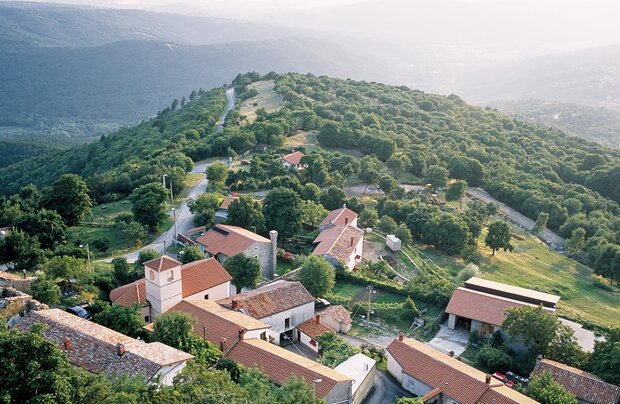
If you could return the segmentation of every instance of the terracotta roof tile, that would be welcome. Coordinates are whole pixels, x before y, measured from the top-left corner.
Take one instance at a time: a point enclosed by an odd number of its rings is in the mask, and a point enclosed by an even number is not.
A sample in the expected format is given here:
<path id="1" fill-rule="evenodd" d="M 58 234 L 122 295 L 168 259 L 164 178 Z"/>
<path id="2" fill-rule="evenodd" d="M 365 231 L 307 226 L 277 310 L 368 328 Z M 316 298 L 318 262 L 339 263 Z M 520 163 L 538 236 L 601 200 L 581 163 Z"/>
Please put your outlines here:
<path id="1" fill-rule="evenodd" d="M 345 308 L 341 305 L 336 305 L 334 306 L 330 306 L 319 312 L 320 315 L 328 315 L 332 317 L 338 321 L 344 324 L 352 324 L 352 320 L 350 316 L 351 312 L 350 312 Z"/>
<path id="2" fill-rule="evenodd" d="M 196 242 L 204 246 L 206 251 L 211 255 L 215 255 L 221 253 L 229 257 L 239 254 L 257 242 L 264 243 L 270 243 L 270 240 L 266 238 L 240 227 L 219 224 L 198 238 Z"/>
<path id="3" fill-rule="evenodd" d="M 305 156 L 305 154 L 299 151 L 295 151 L 295 152 L 285 155 L 281 158 L 283 160 L 287 162 L 292 165 L 296 166 L 300 164 L 300 162 L 301 158 Z"/>
<path id="4" fill-rule="evenodd" d="M 620 387 L 606 382 L 594 375 L 576 368 L 572 367 L 547 359 L 543 359 L 538 361 L 532 373 L 537 374 L 547 371 L 551 372 L 554 380 L 563 386 L 580 400 L 595 404 L 616 404 L 620 398 Z"/>
<path id="5" fill-rule="evenodd" d="M 160 343 L 147 343 L 134 339 L 102 326 L 58 309 L 51 309 L 39 311 L 32 311 L 18 322 L 17 328 L 23 331 L 30 331 L 34 323 L 43 323 L 48 325 L 43 331 L 44 336 L 57 344 L 63 351 L 65 338 L 69 338 L 72 348 L 66 352 L 70 363 L 84 368 L 94 373 L 101 373 L 109 375 L 119 375 L 138 376 L 147 381 L 151 380 L 163 366 L 171 365 L 190 360 L 193 356 L 184 352 Z M 117 355 L 116 344 L 123 344 L 126 352 L 121 356 Z"/>
<path id="6" fill-rule="evenodd" d="M 309 303 L 314 302 L 314 299 L 300 282 L 278 281 L 273 283 L 248 292 L 244 292 L 236 295 L 228 299 L 224 299 L 218 303 L 231 306 L 235 305 L 236 309 L 244 311 L 249 315 L 255 318 L 260 319 L 296 307 Z"/>
<path id="7" fill-rule="evenodd" d="M 475 277 L 472 277 L 466 281 L 464 287 L 468 289 L 475 290 L 504 297 L 537 305 L 541 303 L 548 307 L 554 307 L 560 301 L 560 296 L 545 293 L 534 290 L 492 281 Z"/>
<path id="8" fill-rule="evenodd" d="M 316 322 L 316 318 L 312 318 L 298 325 L 297 328 L 302 332 L 311 338 L 315 339 L 321 335 L 329 332 L 333 332 L 335 331 L 325 325 Z"/>
<path id="9" fill-rule="evenodd" d="M 230 195 L 226 197 L 220 206 L 219 209 L 227 210 L 229 206 L 233 201 L 238 200 L 239 200 L 239 197 L 238 196 Z"/>
<path id="10" fill-rule="evenodd" d="M 182 265 L 181 270 L 182 293 L 184 298 L 232 280 L 232 278 L 215 258 L 208 258 Z M 124 306 L 129 306 L 133 304 L 142 304 L 146 303 L 146 290 L 145 279 L 142 278 L 134 282 L 117 288 L 110 292 L 110 300 L 114 303 Z"/>
<path id="11" fill-rule="evenodd" d="M 180 262 L 168 256 L 165 255 L 158 258 L 145 262 L 143 265 L 155 271 L 159 272 L 171 269 L 182 265 Z"/>
<path id="12" fill-rule="evenodd" d="M 358 217 L 357 213 L 345 207 L 339 209 L 331 211 L 319 225 L 319 229 L 320 228 L 330 225 L 337 226 L 345 226 L 354 221 Z"/>
<path id="13" fill-rule="evenodd" d="M 322 379 L 320 383 L 316 383 L 316 396 L 322 398 L 326 397 L 338 382 L 349 382 L 353 380 L 336 371 L 311 360 L 286 350 L 268 342 L 258 339 L 246 339 L 238 342 L 228 353 L 226 357 L 247 367 L 253 367 L 257 368 L 273 381 L 279 384 L 283 384 L 293 376 L 304 378 L 308 384 L 312 385 L 313 380 Z"/>
<path id="14" fill-rule="evenodd" d="M 348 262 L 355 249 L 359 240 L 363 238 L 364 231 L 352 225 L 348 225 L 343 227 L 331 227 L 324 230 L 320 233 L 314 241 L 314 243 L 319 243 L 311 254 L 320 256 L 327 255 L 333 258 L 344 262 Z"/>
<path id="15" fill-rule="evenodd" d="M 515 300 L 460 287 L 455 290 L 445 311 L 449 314 L 453 314 L 462 317 L 476 320 L 490 324 L 500 326 L 504 320 L 506 310 L 510 308 L 524 306 L 529 306 L 536 307 L 534 305 Z M 552 313 L 554 309 L 545 308 L 545 310 Z"/>
<path id="16" fill-rule="evenodd" d="M 501 382 L 493 380 L 490 385 L 485 383 L 486 374 L 448 355 L 434 349 L 416 340 L 406 338 L 402 341 L 395 339 L 386 349 L 403 369 L 404 372 L 434 389 L 440 388 L 442 393 L 464 404 L 491 403 L 494 398 L 497 404 L 511 404 L 534 403 L 537 402 L 521 394 L 506 388 Z"/>
<path id="17" fill-rule="evenodd" d="M 222 338 L 226 338 L 227 347 L 231 347 L 238 339 L 240 328 L 246 331 L 263 329 L 268 330 L 271 326 L 242 313 L 230 310 L 223 307 L 214 301 L 204 300 L 200 301 L 182 301 L 171 308 L 170 311 L 182 312 L 190 314 L 196 321 L 194 328 L 194 333 L 200 337 L 204 337 L 218 347 Z"/>

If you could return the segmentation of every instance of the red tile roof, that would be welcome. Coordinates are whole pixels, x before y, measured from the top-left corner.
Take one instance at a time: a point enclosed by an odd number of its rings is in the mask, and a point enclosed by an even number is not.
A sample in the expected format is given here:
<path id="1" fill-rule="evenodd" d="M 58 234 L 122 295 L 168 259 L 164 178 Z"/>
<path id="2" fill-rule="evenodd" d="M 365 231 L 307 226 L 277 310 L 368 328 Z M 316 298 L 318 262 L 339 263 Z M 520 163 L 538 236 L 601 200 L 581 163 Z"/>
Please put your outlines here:
<path id="1" fill-rule="evenodd" d="M 220 206 L 219 209 L 227 210 L 229 206 L 233 201 L 238 200 L 239 200 L 239 197 L 238 196 L 230 195 L 228 196 L 227 196 Z"/>
<path id="2" fill-rule="evenodd" d="M 545 293 L 534 290 L 501 283 L 475 277 L 472 277 L 466 281 L 464 287 L 468 289 L 475 290 L 516 300 L 537 305 L 542 303 L 544 306 L 551 307 L 555 307 L 560 300 L 560 296 Z"/>
<path id="3" fill-rule="evenodd" d="M 324 230 L 317 236 L 313 243 L 319 243 L 311 254 L 316 255 L 327 255 L 333 258 L 347 263 L 354 252 L 358 242 L 362 239 L 364 234 L 363 230 L 351 225 L 338 227 L 331 227 Z"/>
<path id="4" fill-rule="evenodd" d="M 421 342 L 406 337 L 403 341 L 394 340 L 386 349 L 402 368 L 404 372 L 434 389 L 438 388 L 446 395 L 463 404 L 492 403 L 494 399 L 496 404 L 511 404 L 534 403 L 537 402 L 507 387 L 502 383 L 493 379 L 490 384 L 485 384 L 486 374 L 448 355 L 434 349 Z"/>
<path id="5" fill-rule="evenodd" d="M 335 331 L 325 325 L 316 322 L 316 318 L 312 318 L 298 325 L 297 328 L 298 329 L 309 337 L 315 339 L 321 335 L 329 332 L 333 332 Z"/>
<path id="6" fill-rule="evenodd" d="M 340 305 L 336 305 L 334 306 L 330 306 L 319 312 L 320 315 L 328 315 L 332 317 L 338 321 L 344 324 L 353 324 L 350 315 L 351 313 L 347 309 Z"/>
<path id="7" fill-rule="evenodd" d="M 305 156 L 305 154 L 299 151 L 295 151 L 295 152 L 285 155 L 282 158 L 283 161 L 285 161 L 294 166 L 298 166 L 300 163 L 301 158 Z"/>
<path id="8" fill-rule="evenodd" d="M 345 226 L 351 223 L 358 217 L 357 213 L 345 207 L 339 209 L 331 211 L 319 225 L 319 228 L 330 225 L 339 226 Z"/>
<path id="9" fill-rule="evenodd" d="M 253 367 L 257 368 L 273 381 L 279 384 L 284 384 L 292 377 L 302 377 L 311 387 L 315 379 L 321 379 L 321 383 L 316 383 L 316 395 L 320 398 L 325 398 L 338 382 L 349 382 L 353 380 L 336 371 L 311 360 L 286 350 L 268 342 L 258 339 L 247 339 L 238 342 L 229 352 L 226 357 L 247 367 Z"/>
<path id="10" fill-rule="evenodd" d="M 43 323 L 48 325 L 43 331 L 43 335 L 64 350 L 65 338 L 69 339 L 71 346 L 71 350 L 65 350 L 70 363 L 84 368 L 96 374 L 137 376 L 149 382 L 159 371 L 162 367 L 191 360 L 194 356 L 160 343 L 147 343 L 132 338 L 87 320 L 58 309 L 48 309 L 50 310 L 32 311 L 18 322 L 17 328 L 25 332 L 30 331 L 35 323 Z M 123 344 L 125 351 L 121 357 L 117 355 L 117 344 Z"/>
<path id="11" fill-rule="evenodd" d="M 158 258 L 145 262 L 143 265 L 155 271 L 159 272 L 171 269 L 182 265 L 180 262 L 168 256 L 165 255 Z"/>
<path id="12" fill-rule="evenodd" d="M 192 262 L 181 266 L 182 296 L 184 298 L 209 289 L 232 280 L 232 278 L 215 258 L 207 258 L 202 260 Z M 144 304 L 146 301 L 146 294 L 145 279 L 142 278 L 134 282 L 117 288 L 110 292 L 110 300 L 114 303 L 124 306 L 129 306 L 133 304 Z"/>
<path id="13" fill-rule="evenodd" d="M 239 254 L 257 242 L 262 243 L 270 243 L 270 240 L 266 238 L 240 227 L 219 224 L 198 238 L 196 242 L 204 246 L 206 251 L 211 255 L 215 255 L 221 253 L 229 257 Z"/>
<path id="14" fill-rule="evenodd" d="M 506 310 L 513 307 L 528 306 L 537 307 L 534 305 L 486 293 L 460 287 L 455 290 L 445 311 L 449 314 L 453 314 L 462 317 L 476 320 L 493 325 L 500 326 L 504 320 Z M 554 312 L 554 309 L 544 308 L 550 313 Z"/>
<path id="15" fill-rule="evenodd" d="M 533 373 L 538 374 L 548 370 L 552 375 L 555 381 L 563 386 L 580 400 L 595 404 L 616 404 L 620 398 L 620 387 L 606 382 L 594 375 L 576 368 L 572 367 L 547 359 L 543 359 L 536 363 Z"/>
<path id="16" fill-rule="evenodd" d="M 231 307 L 235 305 L 236 309 L 241 310 L 253 317 L 259 319 L 264 318 L 283 311 L 309 303 L 314 302 L 314 299 L 300 282 L 278 281 L 251 291 L 241 293 L 227 299 L 223 299 L 217 302 L 223 305 Z"/>
<path id="17" fill-rule="evenodd" d="M 225 308 L 213 301 L 205 300 L 198 301 L 181 301 L 170 309 L 170 311 L 182 312 L 190 314 L 196 321 L 194 328 L 194 333 L 200 337 L 204 337 L 218 347 L 222 338 L 226 338 L 226 345 L 225 350 L 233 346 L 239 337 L 239 330 L 241 329 L 245 331 L 263 329 L 268 330 L 271 326 L 242 313 Z"/>

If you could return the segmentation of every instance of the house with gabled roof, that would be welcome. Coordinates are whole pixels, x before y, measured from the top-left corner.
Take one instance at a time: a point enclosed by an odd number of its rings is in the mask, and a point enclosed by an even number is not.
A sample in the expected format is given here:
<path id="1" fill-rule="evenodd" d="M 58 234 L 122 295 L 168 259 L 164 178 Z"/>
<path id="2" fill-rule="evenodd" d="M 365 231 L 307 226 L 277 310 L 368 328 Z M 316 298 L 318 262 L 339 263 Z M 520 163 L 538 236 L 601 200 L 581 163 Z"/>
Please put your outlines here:
<path id="1" fill-rule="evenodd" d="M 110 376 L 120 376 L 137 377 L 147 382 L 158 381 L 163 384 L 170 385 L 175 377 L 185 366 L 188 361 L 194 359 L 192 355 L 158 342 L 148 343 L 127 336 L 59 309 L 47 309 L 49 310 L 32 311 L 17 323 L 16 328 L 24 332 L 29 332 L 35 324 L 42 324 L 46 326 L 42 331 L 45 338 L 55 343 L 67 356 L 70 363 L 83 368 L 95 374 L 104 374 Z"/>
<path id="2" fill-rule="evenodd" d="M 206 253 L 215 258 L 222 263 L 228 258 L 238 254 L 241 254 L 258 259 L 262 273 L 267 279 L 271 279 L 276 272 L 277 260 L 277 231 L 270 231 L 270 239 L 266 238 L 241 227 L 221 224 L 217 224 L 211 229 L 199 237 L 196 241 Z"/>
<path id="3" fill-rule="evenodd" d="M 301 160 L 305 155 L 305 154 L 299 151 L 295 151 L 295 152 L 290 153 L 281 157 L 280 160 L 285 167 L 288 168 L 299 170 L 301 167 Z"/>
<path id="4" fill-rule="evenodd" d="M 561 385 L 567 390 L 576 396 L 579 404 L 616 404 L 620 403 L 620 387 L 604 381 L 597 376 L 579 369 L 558 362 L 543 358 L 539 356 L 532 374 L 537 375 L 545 372 L 549 372 L 555 381 Z"/>
<path id="5" fill-rule="evenodd" d="M 228 216 L 228 208 L 233 201 L 239 200 L 239 197 L 233 194 L 227 196 L 221 204 L 216 212 L 214 216 L 214 220 L 216 224 L 223 223 L 227 222 Z"/>
<path id="6" fill-rule="evenodd" d="M 345 207 L 333 211 L 329 213 L 319 226 L 320 233 L 313 242 L 316 246 L 312 253 L 313 255 L 322 256 L 334 265 L 341 263 L 351 270 L 361 261 L 363 254 L 363 242 L 364 230 L 357 228 L 357 221 L 358 215 L 353 211 Z"/>
<path id="7" fill-rule="evenodd" d="M 314 316 L 314 298 L 300 282 L 280 280 L 251 291 L 243 292 L 227 299 L 223 299 L 217 302 L 230 309 L 239 311 L 265 323 L 271 325 L 270 334 L 271 340 L 276 344 L 286 344 L 294 339 L 294 329 L 300 324 Z"/>
<path id="8" fill-rule="evenodd" d="M 452 329 L 457 328 L 464 328 L 469 331 L 477 332 L 483 335 L 489 335 L 499 330 L 506 316 L 506 311 L 511 308 L 525 306 L 537 307 L 542 306 L 544 310 L 553 314 L 561 297 L 537 291 L 474 277 L 466 281 L 464 285 L 454 291 L 445 311 L 448 315 L 448 327 Z"/>
<path id="9" fill-rule="evenodd" d="M 536 401 L 508 387 L 503 383 L 447 354 L 441 352 L 417 340 L 407 338 L 401 333 L 398 338 L 391 342 L 386 350 L 388 372 L 400 382 L 403 388 L 422 398 L 425 403 L 494 404 L 523 404 L 536 403 Z"/>
<path id="10" fill-rule="evenodd" d="M 215 258 L 209 258 L 184 264 L 167 256 L 163 256 L 144 263 L 145 277 L 126 285 L 116 288 L 110 292 L 110 300 L 114 303 L 124 306 L 139 304 L 143 306 L 142 313 L 147 323 L 159 315 L 167 311 L 176 304 L 183 300 L 219 300 L 230 296 L 232 278 Z"/>

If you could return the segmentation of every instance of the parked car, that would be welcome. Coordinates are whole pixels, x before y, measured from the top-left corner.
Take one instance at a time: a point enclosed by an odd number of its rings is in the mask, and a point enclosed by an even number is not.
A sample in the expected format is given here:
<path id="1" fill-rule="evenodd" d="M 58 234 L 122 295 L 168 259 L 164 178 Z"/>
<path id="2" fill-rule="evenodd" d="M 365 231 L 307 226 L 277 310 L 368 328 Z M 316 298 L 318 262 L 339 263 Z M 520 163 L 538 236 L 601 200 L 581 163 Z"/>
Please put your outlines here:
<path id="1" fill-rule="evenodd" d="M 67 312 L 71 313 L 84 319 L 89 320 L 91 319 L 91 316 L 84 308 L 80 306 L 75 306 L 67 308 Z"/>
<path id="2" fill-rule="evenodd" d="M 509 371 L 507 372 L 506 373 L 506 377 L 510 380 L 517 384 L 524 386 L 527 386 L 529 383 L 529 378 L 526 378 Z"/>
<path id="3" fill-rule="evenodd" d="M 494 372 L 492 376 L 498 380 L 502 381 L 506 386 L 510 388 L 514 388 L 515 387 L 515 383 L 513 381 L 509 380 L 507 376 L 502 373 L 498 372 Z"/>

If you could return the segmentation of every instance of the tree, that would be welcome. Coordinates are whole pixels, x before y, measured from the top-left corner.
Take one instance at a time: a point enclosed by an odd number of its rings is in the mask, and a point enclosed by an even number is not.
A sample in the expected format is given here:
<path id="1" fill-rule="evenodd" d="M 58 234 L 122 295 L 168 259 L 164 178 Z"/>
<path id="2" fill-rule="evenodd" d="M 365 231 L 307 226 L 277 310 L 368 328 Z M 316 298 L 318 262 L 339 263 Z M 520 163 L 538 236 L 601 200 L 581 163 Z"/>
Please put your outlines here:
<path id="1" fill-rule="evenodd" d="M 224 199 L 222 194 L 211 192 L 207 192 L 200 195 L 194 200 L 189 202 L 188 205 L 191 213 L 195 215 L 193 222 L 195 226 L 204 226 L 209 227 L 213 225 L 215 212 L 218 210 Z"/>
<path id="2" fill-rule="evenodd" d="M 448 181 L 448 170 L 440 166 L 432 165 L 427 168 L 424 172 L 424 179 L 426 183 L 430 184 L 433 190 L 446 186 Z"/>
<path id="3" fill-rule="evenodd" d="M 66 226 L 61 216 L 53 210 L 42 209 L 37 211 L 25 212 L 17 217 L 13 225 L 31 236 L 36 236 L 40 243 L 42 249 L 54 250 L 58 244 L 61 244 L 65 239 Z"/>
<path id="4" fill-rule="evenodd" d="M 117 257 L 112 260 L 113 270 L 113 275 L 117 285 L 125 285 L 135 281 L 145 275 L 142 268 L 136 269 L 134 265 L 133 268 L 127 261 L 126 257 Z"/>
<path id="5" fill-rule="evenodd" d="M 387 215 L 383 215 L 380 219 L 378 227 L 385 234 L 394 234 L 398 227 L 398 225 L 394 220 L 393 218 Z"/>
<path id="6" fill-rule="evenodd" d="M 369 185 L 376 184 L 380 180 L 381 176 L 379 172 L 379 162 L 377 158 L 373 156 L 365 156 L 361 161 L 358 176 L 366 185 L 364 190 L 364 194 L 365 194 Z"/>
<path id="7" fill-rule="evenodd" d="M 405 224 L 400 224 L 394 233 L 395 236 L 400 239 L 403 245 L 410 245 L 413 241 L 412 236 L 410 231 Z"/>
<path id="8" fill-rule="evenodd" d="M 545 212 L 540 212 L 540 213 L 532 230 L 533 235 L 534 234 L 538 234 L 542 232 L 546 228 L 549 217 L 549 214 Z"/>
<path id="9" fill-rule="evenodd" d="M 277 187 L 268 192 L 264 201 L 263 212 L 266 222 L 267 228 L 277 230 L 282 238 L 289 238 L 293 236 L 301 230 L 301 220 L 300 199 L 295 191 L 281 187 Z"/>
<path id="10" fill-rule="evenodd" d="M 342 207 L 346 198 L 346 195 L 343 189 L 335 186 L 330 186 L 329 188 L 321 193 L 320 200 L 322 205 L 328 210 L 333 210 L 338 209 Z"/>
<path id="11" fill-rule="evenodd" d="M 200 248 L 196 245 L 188 245 L 190 246 L 185 246 L 183 250 L 179 253 L 179 259 L 182 264 L 185 264 L 196 261 L 207 258 Z"/>
<path id="12" fill-rule="evenodd" d="M 319 202 L 321 194 L 321 190 L 316 184 L 312 183 L 306 183 L 300 191 L 300 197 L 305 200 L 316 202 Z"/>
<path id="13" fill-rule="evenodd" d="M 569 254 L 573 255 L 577 254 L 582 251 L 585 245 L 585 241 L 586 233 L 585 229 L 580 227 L 575 229 L 571 232 L 571 236 L 566 241 L 566 248 Z"/>
<path id="14" fill-rule="evenodd" d="M 195 321 L 191 315 L 183 312 L 167 312 L 157 317 L 154 323 L 154 331 L 152 336 L 154 341 L 158 341 L 175 348 L 180 349 L 183 344 L 186 343 L 192 334 Z"/>
<path id="15" fill-rule="evenodd" d="M 423 226 L 424 230 L 423 240 L 428 243 L 443 251 L 455 254 L 460 253 L 467 243 L 469 236 L 469 230 L 467 225 L 461 217 L 445 212 L 443 212 L 432 216 Z M 412 218 L 409 214 L 407 221 L 408 226 L 413 236 L 414 232 L 412 228 Z"/>
<path id="16" fill-rule="evenodd" d="M 612 286 L 615 279 L 620 276 L 620 245 L 616 244 L 604 244 L 600 249 L 596 257 L 593 268 L 596 273 L 609 279 Z"/>
<path id="17" fill-rule="evenodd" d="M 215 187 L 220 188 L 224 187 L 226 180 L 228 176 L 228 167 L 224 164 L 220 162 L 214 162 L 207 167 L 206 172 L 207 177 L 210 185 Z"/>
<path id="18" fill-rule="evenodd" d="M 254 200 L 250 195 L 241 195 L 238 200 L 231 202 L 228 208 L 228 213 L 227 224 L 241 227 L 261 233 L 265 231 L 265 219 L 262 210 L 261 202 Z"/>
<path id="19" fill-rule="evenodd" d="M 496 221 L 489 226 L 487 235 L 485 239 L 485 243 L 488 247 L 492 249 L 492 255 L 495 255 L 496 250 L 501 249 L 505 251 L 512 251 L 513 247 L 510 241 L 511 238 L 509 225 L 500 221 Z"/>
<path id="20" fill-rule="evenodd" d="M 390 176 L 383 176 L 379 181 L 379 186 L 382 191 L 386 194 L 390 194 L 393 191 L 397 189 L 399 185 L 398 184 L 397 180 Z"/>
<path id="21" fill-rule="evenodd" d="M 467 183 L 462 180 L 458 180 L 453 183 L 449 187 L 446 192 L 446 200 L 451 201 L 459 201 L 459 206 L 462 210 L 462 200 L 465 194 L 467 187 Z"/>
<path id="22" fill-rule="evenodd" d="M 34 270 L 43 261 L 44 253 L 41 249 L 37 236 L 32 237 L 17 228 L 12 228 L 4 238 L 0 239 L 0 263 L 12 263 L 15 270 Z"/>
<path id="23" fill-rule="evenodd" d="M 160 257 L 161 255 L 160 253 L 152 249 L 144 249 L 139 252 L 138 258 L 134 264 L 134 268 L 138 271 L 144 272 L 143 265 L 144 263 L 155 259 Z"/>
<path id="24" fill-rule="evenodd" d="M 44 271 L 49 278 L 53 280 L 60 278 L 64 280 L 68 280 L 74 278 L 82 278 L 87 272 L 87 266 L 85 260 L 67 256 L 56 256 L 47 261 L 44 267 Z"/>
<path id="25" fill-rule="evenodd" d="M 60 303 L 61 296 L 61 292 L 59 287 L 51 280 L 43 276 L 39 276 L 32 282 L 31 287 L 31 294 L 33 298 L 39 301 L 48 305 L 52 306 L 56 305 Z"/>
<path id="26" fill-rule="evenodd" d="M 493 347 L 491 344 L 485 344 L 480 350 L 477 355 L 476 360 L 477 363 L 488 372 L 493 372 L 498 370 L 511 369 L 512 359 L 503 349 Z"/>
<path id="27" fill-rule="evenodd" d="M 137 188 L 129 197 L 132 205 L 132 212 L 136 221 L 141 224 L 149 228 L 150 231 L 156 231 L 159 226 L 166 217 L 166 209 L 165 205 L 169 195 L 169 191 L 165 189 L 161 183 L 157 182 L 143 185 Z"/>
<path id="28" fill-rule="evenodd" d="M 310 200 L 301 200 L 300 204 L 301 218 L 302 223 L 307 226 L 314 228 L 319 225 L 329 212 L 320 204 L 314 202 Z"/>
<path id="29" fill-rule="evenodd" d="M 325 258 L 317 256 L 310 256 L 304 262 L 298 274 L 298 280 L 302 283 L 309 293 L 316 297 L 322 297 L 331 291 L 335 284 L 335 272 L 334 268 Z"/>
<path id="30" fill-rule="evenodd" d="M 378 215 L 376 210 L 368 207 L 367 207 L 360 213 L 359 218 L 360 223 L 367 227 L 372 227 L 370 228 L 377 226 L 379 219 Z"/>
<path id="31" fill-rule="evenodd" d="M 578 402 L 575 396 L 554 380 L 552 374 L 548 370 L 531 377 L 528 385 L 525 389 L 525 394 L 542 404 L 575 404 Z"/>
<path id="32" fill-rule="evenodd" d="M 554 337 L 545 351 L 545 357 L 570 366 L 578 368 L 582 368 L 587 364 L 588 354 L 582 350 L 574 335 L 574 331 L 569 327 L 563 324 L 559 324 Z"/>
<path id="33" fill-rule="evenodd" d="M 620 328 L 611 329 L 605 340 L 595 342 L 594 350 L 589 359 L 589 367 L 592 369 L 593 373 L 610 383 L 620 385 Z"/>
<path id="34" fill-rule="evenodd" d="M 43 191 L 42 204 L 45 208 L 56 211 L 63 219 L 68 226 L 73 226 L 79 223 L 90 210 L 92 203 L 89 194 L 89 188 L 80 176 L 73 174 L 64 174 L 47 189 Z"/>
<path id="35" fill-rule="evenodd" d="M 248 257 L 243 254 L 238 254 L 225 260 L 223 265 L 227 272 L 230 274 L 237 289 L 237 293 L 240 293 L 242 288 L 254 288 L 256 287 L 261 273 L 259 261 L 253 257 Z"/>
<path id="36" fill-rule="evenodd" d="M 141 308 L 139 305 L 123 306 L 116 304 L 112 304 L 107 306 L 101 311 L 94 315 L 94 321 L 97 323 L 121 333 L 132 337 L 136 337 L 142 334 L 142 327 L 144 324 L 144 320 L 141 314 Z"/>
<path id="37" fill-rule="evenodd" d="M 404 171 L 411 162 L 407 156 L 401 153 L 396 153 L 391 155 L 386 162 L 386 166 L 398 176 Z"/>

